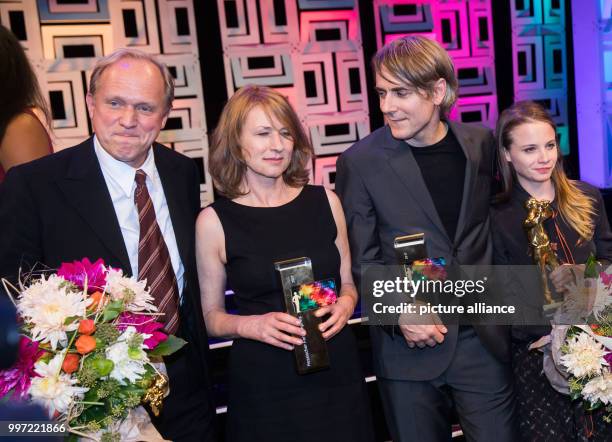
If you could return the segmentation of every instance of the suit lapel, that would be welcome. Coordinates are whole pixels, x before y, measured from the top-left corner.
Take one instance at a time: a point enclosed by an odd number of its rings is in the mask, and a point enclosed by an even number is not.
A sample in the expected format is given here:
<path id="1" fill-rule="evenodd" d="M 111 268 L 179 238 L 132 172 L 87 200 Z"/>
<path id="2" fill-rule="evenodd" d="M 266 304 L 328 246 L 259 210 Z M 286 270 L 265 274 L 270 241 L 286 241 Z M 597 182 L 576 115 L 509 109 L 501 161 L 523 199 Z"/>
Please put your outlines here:
<path id="1" fill-rule="evenodd" d="M 154 147 L 155 162 L 162 184 L 179 252 L 184 268 L 187 269 L 189 253 L 189 249 L 195 239 L 190 237 L 191 230 L 189 223 L 193 223 L 193 219 L 189 212 L 191 205 L 189 199 L 189 195 L 184 186 L 181 186 L 181 173 L 177 169 L 179 165 L 171 155 L 167 155 L 168 148 L 155 142 Z"/>
<path id="2" fill-rule="evenodd" d="M 393 138 L 388 127 L 385 130 L 385 146 L 387 154 L 387 159 L 391 168 L 412 196 L 419 204 L 422 209 L 433 224 L 437 227 L 441 234 L 448 238 L 448 236 L 439 216 L 421 173 L 420 167 L 416 161 L 409 145 L 403 141 Z"/>
<path id="3" fill-rule="evenodd" d="M 456 244 L 460 238 L 463 231 L 469 215 L 467 210 L 471 202 L 470 199 L 474 195 L 477 173 L 481 156 L 481 151 L 475 140 L 463 131 L 458 125 L 451 121 L 448 121 L 449 127 L 457 139 L 466 157 L 466 165 L 462 201 L 454 242 Z"/>
<path id="4" fill-rule="evenodd" d="M 67 200 L 91 228 L 94 233 L 99 237 L 101 242 L 120 262 L 124 271 L 131 274 L 131 268 L 127 252 L 115 211 L 107 186 L 94 150 L 93 137 L 75 148 L 75 153 L 68 168 L 68 172 L 64 178 L 60 179 L 57 183 Z"/>

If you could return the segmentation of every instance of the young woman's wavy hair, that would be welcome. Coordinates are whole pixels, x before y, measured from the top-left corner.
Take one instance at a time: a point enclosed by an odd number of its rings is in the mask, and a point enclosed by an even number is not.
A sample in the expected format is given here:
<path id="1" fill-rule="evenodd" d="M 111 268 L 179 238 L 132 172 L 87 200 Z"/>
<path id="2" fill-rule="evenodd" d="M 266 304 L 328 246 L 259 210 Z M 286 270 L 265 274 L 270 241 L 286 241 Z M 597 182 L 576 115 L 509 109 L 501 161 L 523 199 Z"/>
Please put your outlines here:
<path id="1" fill-rule="evenodd" d="M 14 34 L 4 26 L 0 25 L 0 63 L 0 95 L 1 99 L 0 112 L 0 141 L 4 137 L 7 126 L 11 120 L 29 108 L 37 108 L 43 113 L 48 127 L 51 127 L 51 119 L 48 105 L 41 92 L 36 75 L 20 43 Z"/>
<path id="2" fill-rule="evenodd" d="M 313 155 L 313 149 L 304 131 L 297 115 L 285 97 L 274 89 L 265 86 L 247 85 L 235 92 L 226 104 L 221 115 L 217 126 L 212 136 L 212 141 L 209 153 L 209 170 L 216 188 L 221 194 L 231 199 L 244 195 L 249 192 L 244 187 L 244 178 L 246 171 L 246 165 L 240 140 L 242 135 L 243 126 L 250 111 L 259 105 L 269 117 L 274 117 L 287 129 L 294 144 L 291 161 L 283 176 L 285 183 L 293 187 L 299 187 L 304 185 L 308 182 L 309 174 L 307 167 Z"/>
<path id="3" fill-rule="evenodd" d="M 533 122 L 542 122 L 550 125 L 556 133 L 557 129 L 556 125 L 546 110 L 539 104 L 532 101 L 521 101 L 515 103 L 507 109 L 503 111 L 497 123 L 496 133 L 497 145 L 497 156 L 502 188 L 496 197 L 497 202 L 505 202 L 511 197 L 513 183 L 516 178 L 516 173 L 511 162 L 506 161 L 504 153 L 512 147 L 512 133 L 515 128 L 523 124 Z M 560 214 L 572 229 L 578 233 L 582 240 L 591 240 L 594 230 L 594 219 L 596 214 L 595 201 L 581 190 L 574 181 L 568 179 L 563 167 L 562 154 L 557 139 L 557 161 L 554 167 L 551 178 L 555 189 L 555 196 Z"/>

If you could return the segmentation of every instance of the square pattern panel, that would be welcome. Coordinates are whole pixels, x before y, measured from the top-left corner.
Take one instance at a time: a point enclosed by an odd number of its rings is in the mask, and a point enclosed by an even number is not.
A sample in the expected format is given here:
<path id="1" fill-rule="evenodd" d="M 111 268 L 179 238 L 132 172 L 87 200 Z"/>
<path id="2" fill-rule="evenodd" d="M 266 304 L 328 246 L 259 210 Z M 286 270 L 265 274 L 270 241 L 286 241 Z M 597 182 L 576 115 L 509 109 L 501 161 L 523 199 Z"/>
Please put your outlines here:
<path id="1" fill-rule="evenodd" d="M 54 150 L 61 150 L 79 143 L 91 135 L 91 127 L 86 110 L 85 97 L 92 68 L 98 59 L 121 47 L 135 48 L 155 55 L 167 65 L 175 78 L 175 101 L 166 126 L 160 134 L 158 141 L 194 159 L 201 173 L 201 198 L 203 206 L 213 201 L 212 185 L 205 163 L 208 147 L 199 57 L 197 44 L 193 0 L 0 0 L 0 23 L 12 30 L 23 46 L 38 76 L 41 88 L 48 99 L 52 113 Z M 270 33 L 275 33 L 277 29 L 270 29 Z"/>
<path id="2" fill-rule="evenodd" d="M 247 84 L 267 85 L 274 88 L 287 97 L 297 113 L 314 146 L 316 155 L 312 167 L 312 180 L 332 188 L 335 178 L 335 158 L 349 146 L 369 133 L 369 117 L 358 3 L 354 1 L 250 0 L 218 1 L 219 16 L 228 96 Z M 322 177 L 333 165 L 333 171 Z"/>
<path id="3" fill-rule="evenodd" d="M 494 129 L 497 113 L 497 95 L 495 79 L 495 64 L 491 0 L 457 0 L 439 1 L 417 0 L 373 0 L 376 37 L 378 48 L 394 39 L 408 35 L 419 35 L 435 40 L 448 51 L 454 62 L 459 80 L 459 98 L 456 107 L 449 117 L 470 123 L 485 124 Z"/>

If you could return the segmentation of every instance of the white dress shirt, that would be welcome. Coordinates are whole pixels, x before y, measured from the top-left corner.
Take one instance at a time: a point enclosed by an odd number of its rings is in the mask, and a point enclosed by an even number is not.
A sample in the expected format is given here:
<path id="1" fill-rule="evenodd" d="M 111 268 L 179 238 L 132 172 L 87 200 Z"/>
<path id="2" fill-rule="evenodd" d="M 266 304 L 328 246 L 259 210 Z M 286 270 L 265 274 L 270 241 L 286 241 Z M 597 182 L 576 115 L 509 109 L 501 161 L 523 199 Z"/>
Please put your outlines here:
<path id="1" fill-rule="evenodd" d="M 96 136 L 94 134 L 94 147 L 116 214 L 127 251 L 133 275 L 138 277 L 138 252 L 140 228 L 138 213 L 134 200 L 136 169 L 125 163 L 117 160 L 102 148 Z M 144 163 L 140 168 L 147 174 L 146 183 L 154 208 L 157 222 L 169 252 L 172 264 L 177 280 L 180 298 L 182 294 L 184 277 L 184 267 L 180 257 L 166 199 L 163 188 L 155 163 L 153 149 L 151 148 Z"/>

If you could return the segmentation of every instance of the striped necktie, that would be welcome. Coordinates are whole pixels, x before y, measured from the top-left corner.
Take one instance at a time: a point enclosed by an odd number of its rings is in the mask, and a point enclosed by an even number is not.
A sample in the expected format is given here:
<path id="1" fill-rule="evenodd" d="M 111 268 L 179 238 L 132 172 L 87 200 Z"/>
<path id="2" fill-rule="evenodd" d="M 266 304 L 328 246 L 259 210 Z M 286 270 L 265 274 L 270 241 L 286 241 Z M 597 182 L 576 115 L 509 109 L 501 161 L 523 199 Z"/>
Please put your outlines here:
<path id="1" fill-rule="evenodd" d="M 160 313 L 165 313 L 161 321 L 166 323 L 165 330 L 169 333 L 175 333 L 178 327 L 179 320 L 178 309 L 178 289 L 177 282 L 167 247 L 157 222 L 154 208 L 146 184 L 146 173 L 138 168 L 135 175 L 136 187 L 134 198 L 139 216 L 140 229 L 138 253 L 138 280 L 146 279 L 150 292 L 154 299 Z"/>

